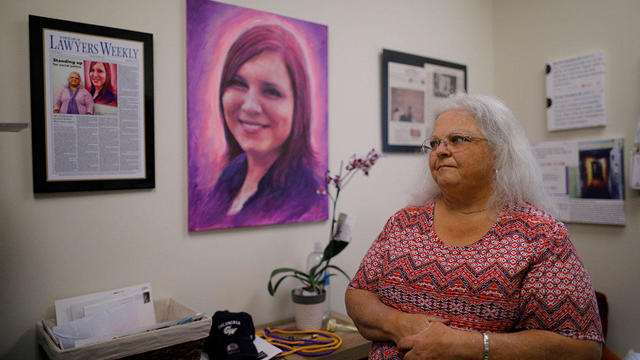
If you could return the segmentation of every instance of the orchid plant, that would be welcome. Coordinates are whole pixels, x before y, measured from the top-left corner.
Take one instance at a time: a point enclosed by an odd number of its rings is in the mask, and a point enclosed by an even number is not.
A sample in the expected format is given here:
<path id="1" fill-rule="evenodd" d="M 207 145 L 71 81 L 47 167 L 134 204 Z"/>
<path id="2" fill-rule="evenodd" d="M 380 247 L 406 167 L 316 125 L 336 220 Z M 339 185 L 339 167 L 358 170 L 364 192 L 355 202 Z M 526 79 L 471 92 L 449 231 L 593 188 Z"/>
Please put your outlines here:
<path id="1" fill-rule="evenodd" d="M 305 272 L 294 268 L 279 268 L 272 271 L 268 284 L 268 288 L 269 294 L 273 296 L 282 281 L 288 278 L 295 278 L 301 282 L 304 290 L 310 293 L 320 294 L 323 291 L 327 278 L 337 275 L 329 272 L 330 269 L 340 272 L 348 279 L 351 279 L 343 270 L 336 266 L 330 264 L 331 259 L 343 251 L 348 244 L 348 239 L 342 239 L 337 236 L 340 229 L 336 228 L 338 220 L 336 216 L 337 204 L 341 193 L 344 189 L 352 180 L 356 173 L 361 172 L 367 177 L 371 169 L 381 155 L 373 148 L 366 156 L 360 157 L 355 154 L 351 156 L 346 166 L 341 161 L 339 173 L 333 174 L 328 170 L 325 179 L 325 185 L 321 188 L 317 190 L 317 193 L 327 195 L 332 203 L 332 213 L 330 235 L 330 241 L 324 249 L 322 258 L 320 262 Z"/>

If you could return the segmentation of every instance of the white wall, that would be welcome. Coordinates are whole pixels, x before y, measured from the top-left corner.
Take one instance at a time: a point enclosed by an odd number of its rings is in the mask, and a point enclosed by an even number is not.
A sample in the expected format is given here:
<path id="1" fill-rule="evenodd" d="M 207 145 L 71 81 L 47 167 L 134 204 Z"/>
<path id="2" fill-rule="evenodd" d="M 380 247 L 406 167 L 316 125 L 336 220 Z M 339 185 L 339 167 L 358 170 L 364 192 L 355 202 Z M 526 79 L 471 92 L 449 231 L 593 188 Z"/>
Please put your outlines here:
<path id="1" fill-rule="evenodd" d="M 36 358 L 34 321 L 53 316 L 54 299 L 151 281 L 157 298 L 172 296 L 190 306 L 209 313 L 219 309 L 250 312 L 258 324 L 292 314 L 286 290 L 271 298 L 265 290 L 269 271 L 281 265 L 301 266 L 314 241 L 328 238 L 328 222 L 196 233 L 187 233 L 185 16 L 183 1 L 43 1 L 0 2 L 0 67 L 3 81 L 0 86 L 0 121 L 30 121 L 27 14 L 31 14 L 153 33 L 155 62 L 156 189 L 33 196 L 32 184 L 30 128 L 18 133 L 0 133 L 0 325 L 0 358 Z M 246 0 L 232 3 L 324 24 L 329 26 L 330 161 L 332 169 L 354 152 L 363 153 L 373 146 L 380 148 L 379 52 L 386 48 L 467 64 L 470 90 L 500 95 L 521 119 L 532 141 L 621 137 L 630 146 L 640 112 L 640 47 L 638 43 L 640 3 L 635 0 L 597 1 L 527 1 L 523 0 L 437 1 L 336 1 Z M 592 276 L 595 287 L 607 293 L 611 307 L 608 345 L 621 356 L 632 346 L 639 350 L 640 314 L 635 307 L 640 299 L 640 270 L 636 257 L 640 250 L 640 198 L 637 192 L 626 191 L 627 227 L 568 224 L 573 240 Z M 604 49 L 607 65 L 607 127 L 547 133 L 544 109 L 544 64 L 548 61 Z M 352 274 L 364 252 L 391 213 L 403 205 L 422 168 L 420 156 L 389 154 L 374 168 L 369 178 L 356 178 L 341 200 L 340 208 L 358 217 L 353 243 L 336 261 Z M 346 281 L 335 280 L 331 306 L 343 311 L 342 297 Z"/>
<path id="2" fill-rule="evenodd" d="M 0 67 L 3 81 L 0 85 L 0 120 L 30 122 L 27 18 L 29 14 L 154 33 L 156 189 L 33 196 L 32 184 L 30 128 L 18 133 L 0 133 L 0 358 L 36 358 L 34 323 L 39 319 L 53 316 L 53 304 L 56 299 L 151 281 L 155 298 L 172 297 L 196 309 L 210 313 L 220 309 L 250 312 L 258 324 L 293 314 L 286 290 L 271 298 L 265 289 L 269 272 L 277 266 L 301 266 L 314 241 L 328 239 L 328 222 L 194 233 L 187 233 L 185 1 L 134 1 L 25 0 L 0 2 Z M 344 1 L 246 0 L 232 3 L 329 25 L 330 161 L 332 169 L 354 152 L 362 153 L 373 147 L 380 148 L 380 54 L 382 47 L 467 64 L 471 91 L 492 93 L 494 77 L 491 1 Z M 356 178 L 341 200 L 340 208 L 359 217 L 353 243 L 336 262 L 352 274 L 367 248 L 394 210 L 404 205 L 415 179 L 420 176 L 422 159 L 416 155 L 388 155 L 378 163 L 368 179 Z M 332 306 L 343 311 L 342 295 L 347 281 L 340 279 L 333 284 Z"/>
<path id="3" fill-rule="evenodd" d="M 640 115 L 640 44 L 638 36 L 640 32 L 640 2 L 633 0 L 602 1 L 598 0 L 565 0 L 561 1 L 495 0 L 493 4 L 494 18 L 495 93 L 502 97 L 523 123 L 532 142 L 571 139 L 599 139 L 623 137 L 626 145 L 625 160 L 625 173 L 629 172 L 630 150 Z M 640 269 L 638 258 L 640 251 L 640 197 L 638 191 L 630 191 L 627 186 L 625 208 L 627 223 L 626 227 L 567 224 L 572 239 L 591 275 L 595 288 L 607 294 L 610 308 L 608 346 L 623 357 L 630 348 L 640 349 L 640 312 L 637 308 L 640 297 Z M 546 131 L 544 70 L 546 62 L 590 53 L 604 50 L 606 65 L 606 109 L 608 122 L 606 127 L 565 131 L 550 133 Z"/>

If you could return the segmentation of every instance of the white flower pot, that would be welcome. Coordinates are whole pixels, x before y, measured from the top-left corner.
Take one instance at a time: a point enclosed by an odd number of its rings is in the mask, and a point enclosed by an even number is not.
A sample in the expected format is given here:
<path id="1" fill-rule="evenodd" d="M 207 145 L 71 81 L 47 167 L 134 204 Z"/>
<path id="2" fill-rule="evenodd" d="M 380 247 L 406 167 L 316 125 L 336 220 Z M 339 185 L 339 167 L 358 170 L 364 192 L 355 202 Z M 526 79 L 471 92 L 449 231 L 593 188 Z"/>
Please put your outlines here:
<path id="1" fill-rule="evenodd" d="M 326 292 L 323 290 L 322 294 L 304 295 L 302 293 L 302 289 L 293 289 L 291 293 L 294 307 L 296 326 L 299 330 L 320 330 L 322 327 L 322 321 L 325 310 Z"/>

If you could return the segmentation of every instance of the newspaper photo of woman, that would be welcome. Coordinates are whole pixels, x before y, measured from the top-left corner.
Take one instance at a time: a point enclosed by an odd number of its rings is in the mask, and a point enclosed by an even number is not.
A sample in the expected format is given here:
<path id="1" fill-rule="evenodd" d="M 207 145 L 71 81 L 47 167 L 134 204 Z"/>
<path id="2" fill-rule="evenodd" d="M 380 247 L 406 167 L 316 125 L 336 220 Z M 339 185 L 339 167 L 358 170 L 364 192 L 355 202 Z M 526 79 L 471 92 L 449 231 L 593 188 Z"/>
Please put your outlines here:
<path id="1" fill-rule="evenodd" d="M 78 114 L 89 115 L 93 113 L 94 103 L 93 99 L 88 91 L 82 87 L 80 74 L 76 71 L 69 73 L 68 82 L 58 93 L 54 101 L 53 113 L 70 114 Z"/>
<path id="2" fill-rule="evenodd" d="M 94 113 L 97 115 L 117 115 L 117 88 L 116 73 L 117 65 L 103 62 L 91 61 L 85 61 L 85 73 L 89 81 L 87 88 L 90 92 L 95 104 L 95 109 Z"/>
<path id="3" fill-rule="evenodd" d="M 89 68 L 89 77 L 91 81 L 91 88 L 90 92 L 93 97 L 95 103 L 109 105 L 117 105 L 117 101 L 114 92 L 111 77 L 111 69 L 110 65 L 105 63 L 92 61 Z"/>

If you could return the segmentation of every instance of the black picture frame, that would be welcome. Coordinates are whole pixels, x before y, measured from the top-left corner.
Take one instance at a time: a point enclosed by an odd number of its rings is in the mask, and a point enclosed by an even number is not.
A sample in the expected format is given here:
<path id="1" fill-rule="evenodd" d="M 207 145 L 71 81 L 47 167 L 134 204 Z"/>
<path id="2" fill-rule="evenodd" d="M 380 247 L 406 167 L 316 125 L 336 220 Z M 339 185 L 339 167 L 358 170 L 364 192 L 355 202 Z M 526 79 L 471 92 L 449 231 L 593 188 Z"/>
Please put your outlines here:
<path id="1" fill-rule="evenodd" d="M 381 59 L 381 94 L 382 148 L 383 152 L 418 152 L 425 137 L 424 125 L 429 120 L 426 115 L 429 105 L 425 100 L 430 97 L 445 97 L 452 93 L 461 91 L 467 92 L 467 69 L 466 65 L 395 51 L 383 49 Z M 394 63 L 415 71 L 416 86 L 424 89 L 416 90 L 390 87 L 390 75 L 389 66 Z M 390 102 L 394 101 L 393 96 L 394 91 L 403 91 L 409 101 L 417 102 L 417 108 L 421 109 L 419 120 L 412 120 L 412 107 L 407 104 L 407 110 L 398 119 L 394 117 L 400 109 L 394 106 L 393 113 L 390 117 Z M 406 131 L 415 140 L 404 143 L 400 141 L 389 142 L 389 135 L 392 129 L 398 132 Z M 422 76 L 418 68 L 425 69 L 425 67 L 444 69 L 444 73 L 433 72 L 431 78 L 427 78 L 428 72 L 422 70 Z M 443 91 L 433 84 L 444 84 L 443 77 L 452 85 Z M 400 122 L 410 123 L 416 121 L 415 129 L 406 129 L 406 125 L 400 129 Z M 426 96 L 425 86 L 433 91 Z M 458 89 L 457 83 L 463 84 L 463 89 Z M 457 75 L 444 74 L 449 70 Z M 414 80 L 410 75 L 406 80 L 410 82 Z M 393 74 L 396 81 L 404 81 L 398 80 L 397 74 Z M 426 81 L 433 81 L 430 86 Z M 456 79 L 459 75 L 464 79 Z M 420 105 L 420 96 L 422 96 L 422 102 Z M 418 85 L 419 81 L 423 83 Z M 421 138 L 417 144 L 418 138 Z M 420 91 L 424 92 L 420 95 Z"/>
<path id="2" fill-rule="evenodd" d="M 32 138 L 33 184 L 34 193 L 155 188 L 154 133 L 153 60 L 153 34 L 29 15 L 30 70 Z M 48 122 L 54 119 L 52 104 L 48 104 L 45 92 L 49 90 L 49 102 L 53 97 L 54 93 L 45 76 L 51 76 L 53 65 L 46 63 L 45 56 L 50 49 L 45 50 L 45 33 L 69 33 L 79 39 L 96 37 L 95 49 L 78 50 L 72 58 L 76 59 L 77 64 L 93 61 L 116 62 L 105 57 L 104 47 L 100 55 L 100 47 L 96 44 L 121 42 L 136 44 L 135 57 L 142 55 L 141 65 L 126 74 L 135 73 L 136 79 L 140 79 L 138 72 L 142 71 L 141 82 L 134 82 L 140 86 L 133 91 L 135 102 L 118 93 L 117 103 L 136 107 L 136 112 L 125 118 L 122 107 L 116 104 L 115 113 L 110 116 L 118 122 L 118 145 L 125 144 L 135 146 L 135 153 L 132 157 L 137 173 L 132 175 L 123 170 L 126 161 L 124 145 L 120 147 L 118 154 L 119 170 L 100 170 L 100 175 L 93 174 L 89 171 L 79 171 L 74 175 L 64 179 L 54 179 L 49 175 L 48 161 L 52 158 L 47 143 Z M 132 133 L 144 131 L 144 134 L 130 136 L 131 142 L 125 141 L 125 121 L 138 122 Z M 79 157 L 79 141 L 76 145 L 76 164 Z M 76 138 L 81 139 L 80 131 L 76 131 Z M 119 56 L 127 57 L 125 49 Z M 54 49 L 52 36 L 49 46 Z M 77 115 L 68 119 L 80 119 Z M 132 59 L 133 51 L 127 54 Z M 90 43 L 87 48 L 93 48 Z"/>

